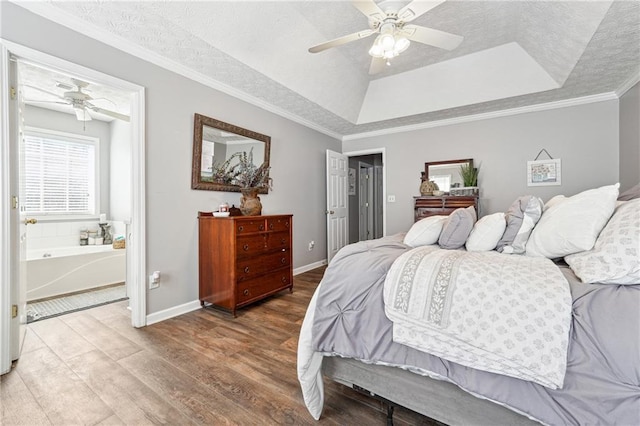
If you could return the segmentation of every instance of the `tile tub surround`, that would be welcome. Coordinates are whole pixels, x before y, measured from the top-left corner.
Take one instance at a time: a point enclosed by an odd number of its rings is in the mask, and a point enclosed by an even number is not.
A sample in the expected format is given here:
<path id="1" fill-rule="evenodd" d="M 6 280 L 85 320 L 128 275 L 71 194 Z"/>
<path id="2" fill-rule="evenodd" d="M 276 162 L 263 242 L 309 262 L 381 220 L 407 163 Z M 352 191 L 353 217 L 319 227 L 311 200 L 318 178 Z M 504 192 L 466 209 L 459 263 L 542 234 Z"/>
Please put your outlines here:
<path id="1" fill-rule="evenodd" d="M 80 234 L 81 229 L 97 230 L 99 220 L 97 219 L 78 221 L 47 221 L 46 219 L 40 220 L 36 224 L 27 226 L 27 244 L 28 250 L 35 249 L 40 249 L 79 246 Z M 115 221 L 107 221 L 112 225 L 111 230 L 114 236 L 124 234 L 125 226 L 123 222 Z"/>

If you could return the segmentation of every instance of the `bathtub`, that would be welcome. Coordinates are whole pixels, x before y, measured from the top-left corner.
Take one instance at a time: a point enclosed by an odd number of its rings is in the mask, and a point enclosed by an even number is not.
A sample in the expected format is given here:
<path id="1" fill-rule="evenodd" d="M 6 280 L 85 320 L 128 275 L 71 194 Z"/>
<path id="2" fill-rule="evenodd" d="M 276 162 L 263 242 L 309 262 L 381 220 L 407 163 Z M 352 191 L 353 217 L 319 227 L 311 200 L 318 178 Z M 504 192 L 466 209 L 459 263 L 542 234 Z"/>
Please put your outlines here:
<path id="1" fill-rule="evenodd" d="M 126 262 L 125 249 L 113 249 L 111 245 L 101 245 L 99 246 L 78 246 L 31 250 L 27 252 L 26 268 L 27 272 L 27 301 L 31 301 L 90 289 L 124 282 L 126 274 Z"/>

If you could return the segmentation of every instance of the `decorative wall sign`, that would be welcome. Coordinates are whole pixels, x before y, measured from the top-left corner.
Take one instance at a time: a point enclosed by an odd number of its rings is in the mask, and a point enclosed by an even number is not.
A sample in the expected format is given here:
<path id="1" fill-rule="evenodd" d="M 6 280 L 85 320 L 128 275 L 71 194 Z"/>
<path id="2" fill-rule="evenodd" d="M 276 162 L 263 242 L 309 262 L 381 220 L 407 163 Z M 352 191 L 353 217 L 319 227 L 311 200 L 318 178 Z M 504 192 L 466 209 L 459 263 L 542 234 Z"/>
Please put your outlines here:
<path id="1" fill-rule="evenodd" d="M 535 160 L 527 162 L 527 182 L 528 186 L 546 186 L 561 185 L 561 159 L 548 159 L 546 160 Z"/>

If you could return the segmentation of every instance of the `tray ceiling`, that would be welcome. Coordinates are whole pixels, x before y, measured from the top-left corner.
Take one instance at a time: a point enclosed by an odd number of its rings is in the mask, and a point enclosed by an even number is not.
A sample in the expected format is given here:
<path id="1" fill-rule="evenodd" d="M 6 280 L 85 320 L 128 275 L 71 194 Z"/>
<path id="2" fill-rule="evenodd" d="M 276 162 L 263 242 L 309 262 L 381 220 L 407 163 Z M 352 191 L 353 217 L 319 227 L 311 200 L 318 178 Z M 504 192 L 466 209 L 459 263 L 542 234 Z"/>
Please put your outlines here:
<path id="1" fill-rule="evenodd" d="M 367 19 L 348 1 L 213 1 L 75 2 L 49 1 L 18 4 L 44 16 L 55 16 L 57 21 L 72 28 L 79 22 L 96 30 L 107 40 L 125 40 L 159 56 L 205 81 L 215 81 L 329 133 L 343 136 L 534 105 L 614 92 L 640 75 L 640 1 L 446 1 L 411 23 L 465 36 L 462 44 L 451 52 L 414 42 L 381 73 L 374 76 L 369 75 L 371 37 L 315 54 L 308 53 L 308 47 L 367 28 Z M 408 3 L 387 1 L 378 4 L 398 9 Z"/>

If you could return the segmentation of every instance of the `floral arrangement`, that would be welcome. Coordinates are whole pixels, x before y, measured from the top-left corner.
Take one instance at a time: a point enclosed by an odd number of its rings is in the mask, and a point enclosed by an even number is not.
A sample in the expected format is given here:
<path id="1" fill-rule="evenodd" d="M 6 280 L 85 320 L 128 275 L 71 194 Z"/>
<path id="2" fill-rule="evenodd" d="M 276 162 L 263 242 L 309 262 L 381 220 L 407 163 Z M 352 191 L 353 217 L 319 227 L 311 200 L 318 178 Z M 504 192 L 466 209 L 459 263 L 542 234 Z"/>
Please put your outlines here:
<path id="1" fill-rule="evenodd" d="M 253 162 L 253 149 L 248 153 L 245 151 L 241 152 L 237 152 L 230 156 L 224 163 L 220 164 L 214 165 L 212 169 L 212 177 L 213 181 L 236 185 L 242 188 L 267 188 L 272 189 L 272 180 L 269 176 L 270 167 L 263 163 L 257 167 Z M 237 162 L 233 161 L 237 158 Z"/>

